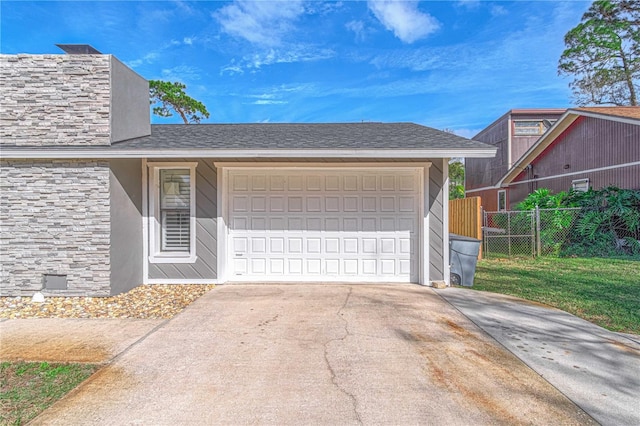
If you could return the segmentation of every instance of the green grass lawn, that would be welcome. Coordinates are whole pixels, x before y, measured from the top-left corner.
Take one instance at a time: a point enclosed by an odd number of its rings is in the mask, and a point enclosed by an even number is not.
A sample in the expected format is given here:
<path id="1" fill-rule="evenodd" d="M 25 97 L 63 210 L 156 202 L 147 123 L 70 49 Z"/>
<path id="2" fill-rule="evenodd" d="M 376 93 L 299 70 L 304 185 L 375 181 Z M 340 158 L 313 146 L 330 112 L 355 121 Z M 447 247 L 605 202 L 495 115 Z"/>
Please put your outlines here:
<path id="1" fill-rule="evenodd" d="M 498 259 L 482 260 L 478 262 L 473 289 L 511 295 L 556 307 L 613 331 L 640 334 L 640 261 L 596 258 L 562 258 L 540 257 L 533 259 Z"/>
<path id="2" fill-rule="evenodd" d="M 3 361 L 0 365 L 0 425 L 23 425 L 78 385 L 96 371 L 99 366 L 84 364 L 59 364 L 19 362 L 15 363 Z"/>

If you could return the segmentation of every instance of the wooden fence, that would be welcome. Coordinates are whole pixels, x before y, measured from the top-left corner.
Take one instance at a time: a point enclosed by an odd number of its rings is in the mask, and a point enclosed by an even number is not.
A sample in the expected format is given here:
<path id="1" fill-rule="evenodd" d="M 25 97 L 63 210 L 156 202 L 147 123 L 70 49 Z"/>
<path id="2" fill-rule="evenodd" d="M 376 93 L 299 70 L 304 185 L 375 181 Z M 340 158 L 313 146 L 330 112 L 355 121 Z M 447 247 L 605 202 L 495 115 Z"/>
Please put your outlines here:
<path id="1" fill-rule="evenodd" d="M 481 197 L 470 197 L 468 198 L 449 200 L 449 232 L 456 234 L 476 238 L 482 240 L 482 224 L 481 201 Z M 482 259 L 482 245 L 480 248 L 479 259 Z"/>

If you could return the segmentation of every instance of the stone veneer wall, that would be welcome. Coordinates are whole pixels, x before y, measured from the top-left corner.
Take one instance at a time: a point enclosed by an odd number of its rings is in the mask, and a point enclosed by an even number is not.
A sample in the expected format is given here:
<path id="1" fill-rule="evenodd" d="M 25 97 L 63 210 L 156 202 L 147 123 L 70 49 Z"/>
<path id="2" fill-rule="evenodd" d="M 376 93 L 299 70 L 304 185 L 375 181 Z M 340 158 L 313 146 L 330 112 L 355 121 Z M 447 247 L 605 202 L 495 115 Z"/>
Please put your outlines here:
<path id="1" fill-rule="evenodd" d="M 0 55 L 0 140 L 0 146 L 15 146 L 110 145 L 110 103 L 111 99 L 110 84 L 110 55 Z"/>
<path id="2" fill-rule="evenodd" d="M 109 296 L 110 292 L 110 174 L 108 161 L 80 160 L 2 160 L 0 164 L 0 264 L 0 295 L 5 296 L 31 295 L 43 287 L 43 274 L 66 274 L 68 281 L 68 290 L 58 292 L 59 295 Z"/>

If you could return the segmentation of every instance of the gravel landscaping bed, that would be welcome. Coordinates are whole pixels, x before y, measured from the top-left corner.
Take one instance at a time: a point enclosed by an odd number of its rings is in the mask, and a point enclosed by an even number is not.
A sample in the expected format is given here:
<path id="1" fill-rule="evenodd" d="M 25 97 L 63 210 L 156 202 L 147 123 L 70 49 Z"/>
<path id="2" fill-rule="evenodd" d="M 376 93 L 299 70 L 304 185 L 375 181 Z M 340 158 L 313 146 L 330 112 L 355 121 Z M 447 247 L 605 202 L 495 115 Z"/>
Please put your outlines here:
<path id="1" fill-rule="evenodd" d="M 0 297 L 0 318 L 16 319 L 21 318 L 121 318 L 162 319 L 171 318 L 209 290 L 213 289 L 216 285 L 141 285 L 126 293 L 110 297 L 47 297 L 43 303 L 33 302 L 30 297 Z"/>

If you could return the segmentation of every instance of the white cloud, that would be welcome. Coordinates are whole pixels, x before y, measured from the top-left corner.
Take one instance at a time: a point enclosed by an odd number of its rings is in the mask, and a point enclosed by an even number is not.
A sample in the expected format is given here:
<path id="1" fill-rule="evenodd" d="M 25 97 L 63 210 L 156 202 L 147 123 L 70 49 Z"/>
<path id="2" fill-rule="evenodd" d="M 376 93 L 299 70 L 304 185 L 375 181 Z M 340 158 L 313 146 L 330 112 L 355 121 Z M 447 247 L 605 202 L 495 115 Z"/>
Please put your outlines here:
<path id="1" fill-rule="evenodd" d="M 440 28 L 439 22 L 429 14 L 419 11 L 417 6 L 417 2 L 413 1 L 381 0 L 369 0 L 368 5 L 369 9 L 373 12 L 376 17 L 388 30 L 393 32 L 400 40 L 406 43 L 412 43 L 427 36 Z"/>
<path id="2" fill-rule="evenodd" d="M 233 60 L 230 64 L 222 68 L 221 73 L 228 72 L 232 74 L 237 73 L 242 73 L 246 70 L 257 70 L 264 66 L 283 63 L 308 62 L 327 59 L 335 56 L 335 52 L 330 49 L 317 49 L 302 45 L 297 46 L 288 46 L 282 49 L 274 48 L 270 48 L 262 52 L 252 54 L 244 56 L 240 61 Z"/>
<path id="3" fill-rule="evenodd" d="M 183 42 L 186 45 L 192 45 L 195 40 L 195 37 L 184 37 Z"/>
<path id="4" fill-rule="evenodd" d="M 479 8 L 480 4 L 480 0 L 458 0 L 456 3 L 457 6 L 464 7 L 468 9 L 475 9 Z"/>
<path id="5" fill-rule="evenodd" d="M 364 22 L 360 21 L 353 20 L 344 25 L 347 29 L 355 33 L 356 39 L 360 41 L 364 40 L 366 34 L 365 31 L 365 27 Z"/>
<path id="6" fill-rule="evenodd" d="M 156 52 L 150 52 L 142 57 L 131 61 L 126 62 L 126 65 L 130 67 L 131 68 L 135 68 L 143 64 L 147 63 L 151 63 L 155 61 L 158 57 L 160 55 Z"/>
<path id="7" fill-rule="evenodd" d="M 180 65 L 175 67 L 164 69 L 162 69 L 161 74 L 163 80 L 184 82 L 189 81 L 195 81 L 200 79 L 202 71 L 198 67 L 184 65 Z"/>
<path id="8" fill-rule="evenodd" d="M 301 0 L 277 1 L 272 2 L 237 0 L 233 3 L 223 7 L 213 14 L 214 18 L 221 24 L 223 31 L 232 36 L 241 38 L 255 44 L 266 46 L 278 46 L 286 34 L 293 29 L 292 23 L 305 11 Z"/>
<path id="9" fill-rule="evenodd" d="M 508 11 L 503 6 L 499 5 L 492 5 L 490 11 L 492 16 L 495 17 L 506 15 L 508 14 Z"/>
<path id="10" fill-rule="evenodd" d="M 285 101 L 278 100 L 264 99 L 260 99 L 255 101 L 251 104 L 256 105 L 273 105 L 286 104 L 289 102 Z"/>

